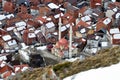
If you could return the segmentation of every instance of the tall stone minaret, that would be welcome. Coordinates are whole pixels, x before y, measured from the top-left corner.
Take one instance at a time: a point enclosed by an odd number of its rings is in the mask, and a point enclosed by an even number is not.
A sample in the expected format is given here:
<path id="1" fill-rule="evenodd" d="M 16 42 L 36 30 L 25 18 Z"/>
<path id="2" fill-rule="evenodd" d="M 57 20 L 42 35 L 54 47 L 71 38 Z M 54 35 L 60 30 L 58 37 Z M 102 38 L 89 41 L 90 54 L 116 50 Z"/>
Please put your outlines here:
<path id="1" fill-rule="evenodd" d="M 72 58 L 72 32 L 73 34 L 72 29 L 72 24 L 70 25 L 69 38 L 69 58 Z"/>
<path id="2" fill-rule="evenodd" d="M 62 24 L 61 19 L 61 14 L 59 18 L 59 24 L 58 22 L 59 28 L 59 41 L 61 38 L 61 28 Z"/>

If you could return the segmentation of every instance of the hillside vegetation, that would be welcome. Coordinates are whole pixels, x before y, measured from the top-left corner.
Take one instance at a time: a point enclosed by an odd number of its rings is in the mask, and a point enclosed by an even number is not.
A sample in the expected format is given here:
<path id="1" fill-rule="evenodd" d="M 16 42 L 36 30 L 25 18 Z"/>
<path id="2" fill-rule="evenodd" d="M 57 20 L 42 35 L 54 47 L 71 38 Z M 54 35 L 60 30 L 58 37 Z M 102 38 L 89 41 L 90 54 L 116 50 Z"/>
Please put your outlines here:
<path id="1" fill-rule="evenodd" d="M 84 71 L 91 69 L 102 67 L 111 66 L 109 65 L 115 64 L 119 62 L 120 62 L 120 47 L 117 46 L 117 47 L 106 49 L 102 50 L 97 53 L 97 55 L 86 58 L 84 61 L 80 61 L 78 60 L 72 63 L 73 62 L 65 62 L 61 63 L 51 66 L 49 66 L 45 68 L 38 68 L 31 71 L 27 71 L 23 73 L 20 73 L 19 78 L 16 76 L 11 80 L 42 80 L 43 74 L 44 74 L 49 71 L 50 68 L 52 68 L 56 74 L 60 79 L 62 79 L 68 76 Z M 47 80 L 54 80 L 50 78 L 49 77 L 48 75 Z"/>

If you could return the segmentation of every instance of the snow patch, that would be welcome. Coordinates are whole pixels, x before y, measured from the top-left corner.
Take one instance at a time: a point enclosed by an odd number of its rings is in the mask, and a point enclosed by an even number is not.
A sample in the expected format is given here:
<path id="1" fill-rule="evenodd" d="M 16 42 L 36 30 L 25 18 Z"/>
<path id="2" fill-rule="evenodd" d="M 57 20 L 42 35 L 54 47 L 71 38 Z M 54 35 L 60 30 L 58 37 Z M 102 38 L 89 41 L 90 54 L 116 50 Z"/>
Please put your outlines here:
<path id="1" fill-rule="evenodd" d="M 79 73 L 71 76 L 63 79 L 64 80 L 120 80 L 120 74 L 119 76 L 120 72 L 120 63 L 107 67 L 103 68 L 93 69 Z"/>

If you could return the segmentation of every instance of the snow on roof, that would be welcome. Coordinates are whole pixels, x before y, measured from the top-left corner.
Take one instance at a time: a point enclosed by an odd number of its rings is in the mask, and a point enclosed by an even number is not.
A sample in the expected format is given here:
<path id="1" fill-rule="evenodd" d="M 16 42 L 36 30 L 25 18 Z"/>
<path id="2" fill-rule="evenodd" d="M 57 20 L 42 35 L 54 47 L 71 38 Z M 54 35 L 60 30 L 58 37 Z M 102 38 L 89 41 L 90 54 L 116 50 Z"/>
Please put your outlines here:
<path id="1" fill-rule="evenodd" d="M 99 16 L 99 15 L 95 13 L 91 13 L 95 16 Z"/>
<path id="2" fill-rule="evenodd" d="M 115 17 L 115 18 L 119 18 L 120 17 L 120 13 L 117 13 Z"/>
<path id="3" fill-rule="evenodd" d="M 29 55 L 26 51 L 22 50 L 19 50 L 20 56 L 20 57 L 24 58 L 25 61 L 29 61 L 30 57 L 29 59 Z"/>
<path id="4" fill-rule="evenodd" d="M 111 0 L 112 2 L 116 2 L 116 0 Z"/>
<path id="5" fill-rule="evenodd" d="M 10 31 L 14 29 L 16 27 L 9 27 L 8 26 L 7 31 Z"/>
<path id="6" fill-rule="evenodd" d="M 84 28 L 80 30 L 81 33 L 85 33 L 86 31 L 86 29 Z"/>
<path id="7" fill-rule="evenodd" d="M 65 59 L 65 61 L 72 62 L 76 61 L 78 58 L 72 58 L 68 59 Z"/>
<path id="8" fill-rule="evenodd" d="M 2 24 L 1 20 L 0 22 L 0 26 Z"/>
<path id="9" fill-rule="evenodd" d="M 85 22 L 90 20 L 92 19 L 88 16 L 85 16 L 80 19 Z"/>
<path id="10" fill-rule="evenodd" d="M 93 22 L 90 21 L 85 23 L 89 24 L 87 25 L 89 25 Z"/>
<path id="11" fill-rule="evenodd" d="M 22 26 L 26 26 L 26 23 L 24 21 L 20 21 L 22 22 L 18 22 L 14 24 L 18 27 Z"/>
<path id="12" fill-rule="evenodd" d="M 7 41 L 13 38 L 9 35 L 4 35 L 6 36 L 2 36 L 2 39 L 5 41 Z"/>
<path id="13" fill-rule="evenodd" d="M 120 78 L 120 74 L 119 76 L 120 70 L 120 63 L 110 66 L 102 68 L 88 70 L 88 71 L 81 72 L 77 74 L 64 78 L 63 80 L 119 80 Z"/>
<path id="14" fill-rule="evenodd" d="M 107 47 L 108 46 L 108 42 L 101 42 L 101 46 L 103 47 Z"/>
<path id="15" fill-rule="evenodd" d="M 61 13 L 60 14 L 56 14 L 54 17 L 55 19 L 56 17 L 56 19 L 60 17 L 60 15 L 63 16 L 65 14 Z"/>
<path id="16" fill-rule="evenodd" d="M 37 50 L 46 50 L 46 46 L 39 46 L 41 47 L 36 47 Z"/>
<path id="17" fill-rule="evenodd" d="M 28 36 L 30 38 L 35 38 L 36 37 L 35 33 L 29 33 Z"/>
<path id="18" fill-rule="evenodd" d="M 64 8 L 60 8 L 61 11 L 65 11 L 65 9 Z"/>
<path id="19" fill-rule="evenodd" d="M 117 8 L 114 8 L 113 11 L 116 12 L 117 12 Z"/>
<path id="20" fill-rule="evenodd" d="M 95 5 L 102 5 L 100 3 L 96 3 Z"/>
<path id="21" fill-rule="evenodd" d="M 6 18 L 6 16 L 4 15 L 0 15 L 0 20 L 2 20 Z"/>
<path id="22" fill-rule="evenodd" d="M 100 37 L 99 36 L 95 36 L 95 38 L 97 41 Z"/>
<path id="23" fill-rule="evenodd" d="M 42 24 L 44 23 L 40 20 L 37 21 L 40 22 Z"/>
<path id="24" fill-rule="evenodd" d="M 1 62 L 0 67 L 4 67 L 6 64 L 5 60 L 4 62 L 3 60 L 2 63 Z"/>
<path id="25" fill-rule="evenodd" d="M 15 69 L 15 73 L 16 72 L 20 70 L 20 67 L 16 67 Z"/>
<path id="26" fill-rule="evenodd" d="M 113 34 L 120 33 L 120 32 L 119 28 L 112 28 L 114 29 L 110 29 L 110 34 Z"/>
<path id="27" fill-rule="evenodd" d="M 66 27 L 69 28 L 70 26 L 70 24 L 67 24 Z"/>
<path id="28" fill-rule="evenodd" d="M 5 16 L 10 19 L 12 17 L 14 17 L 14 14 L 9 14 Z"/>
<path id="29" fill-rule="evenodd" d="M 27 65 L 25 68 L 24 66 L 21 70 L 22 72 L 28 69 Z"/>
<path id="30" fill-rule="evenodd" d="M 47 29 L 48 28 L 51 28 L 55 26 L 56 25 L 52 22 L 50 22 L 46 24 Z"/>
<path id="31" fill-rule="evenodd" d="M 99 50 L 97 48 L 91 48 L 91 53 L 95 53 Z"/>
<path id="32" fill-rule="evenodd" d="M 61 27 L 61 32 L 65 31 L 67 28 L 64 26 Z"/>
<path id="33" fill-rule="evenodd" d="M 51 21 L 53 19 L 50 18 L 46 18 L 47 21 Z"/>
<path id="34" fill-rule="evenodd" d="M 55 35 L 58 35 L 58 33 L 56 32 L 52 33 Z"/>
<path id="35" fill-rule="evenodd" d="M 25 43 L 21 43 L 22 49 L 25 49 L 29 47 L 28 45 L 27 47 Z"/>
<path id="36" fill-rule="evenodd" d="M 0 56 L 0 61 L 5 60 L 7 60 L 7 57 L 5 56 Z"/>
<path id="37" fill-rule="evenodd" d="M 29 31 L 34 31 L 35 29 L 36 28 L 33 27 L 29 28 Z"/>
<path id="38" fill-rule="evenodd" d="M 26 27 L 25 26 L 21 26 L 16 28 L 18 29 L 16 30 L 20 31 L 26 29 Z"/>
<path id="39" fill-rule="evenodd" d="M 49 3 L 48 6 L 49 7 L 52 9 L 58 9 L 60 7 L 58 6 L 57 5 L 53 3 Z"/>
<path id="40" fill-rule="evenodd" d="M 7 42 L 9 46 L 12 46 L 17 44 L 18 43 L 14 40 L 9 41 Z"/>
<path id="41" fill-rule="evenodd" d="M 114 34 L 113 37 L 115 39 L 120 39 L 120 34 Z"/>
<path id="42" fill-rule="evenodd" d="M 34 33 L 37 34 L 42 30 L 35 30 Z"/>
<path id="43" fill-rule="evenodd" d="M 82 41 L 86 41 L 86 39 L 82 38 Z"/>
<path id="44" fill-rule="evenodd" d="M 46 16 L 41 17 L 45 19 L 48 17 Z"/>
<path id="45" fill-rule="evenodd" d="M 107 18 L 102 22 L 106 25 L 108 25 L 111 21 L 111 19 L 109 18 Z"/>

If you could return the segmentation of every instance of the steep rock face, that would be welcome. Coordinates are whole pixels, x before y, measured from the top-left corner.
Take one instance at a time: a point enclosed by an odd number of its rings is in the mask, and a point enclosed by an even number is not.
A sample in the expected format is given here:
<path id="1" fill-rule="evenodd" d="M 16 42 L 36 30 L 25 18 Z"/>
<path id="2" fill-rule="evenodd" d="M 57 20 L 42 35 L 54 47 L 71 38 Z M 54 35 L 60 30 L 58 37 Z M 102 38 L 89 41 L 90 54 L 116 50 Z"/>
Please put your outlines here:
<path id="1" fill-rule="evenodd" d="M 43 80 L 43 75 L 47 73 L 48 72 L 49 72 L 50 69 L 54 69 L 53 70 L 58 77 L 59 75 L 59 78 L 57 77 L 58 78 L 54 80 L 57 80 L 62 79 L 68 76 L 84 71 L 91 69 L 102 67 L 111 66 L 109 65 L 115 64 L 119 62 L 120 62 L 120 48 L 118 45 L 117 47 L 106 49 L 99 51 L 97 55 L 95 56 L 89 57 L 83 61 L 80 61 L 78 60 L 72 63 L 70 62 L 66 62 L 60 63 L 51 67 L 51 66 L 48 67 L 35 69 L 31 71 L 27 71 L 24 73 L 20 73 L 19 77 L 20 75 L 19 79 L 18 79 L 15 75 L 14 79 L 11 80 L 16 80 L 17 78 L 17 80 L 21 79 L 19 80 Z M 47 80 L 52 80 L 51 78 L 47 76 Z M 47 69 L 48 71 L 46 71 Z"/>

